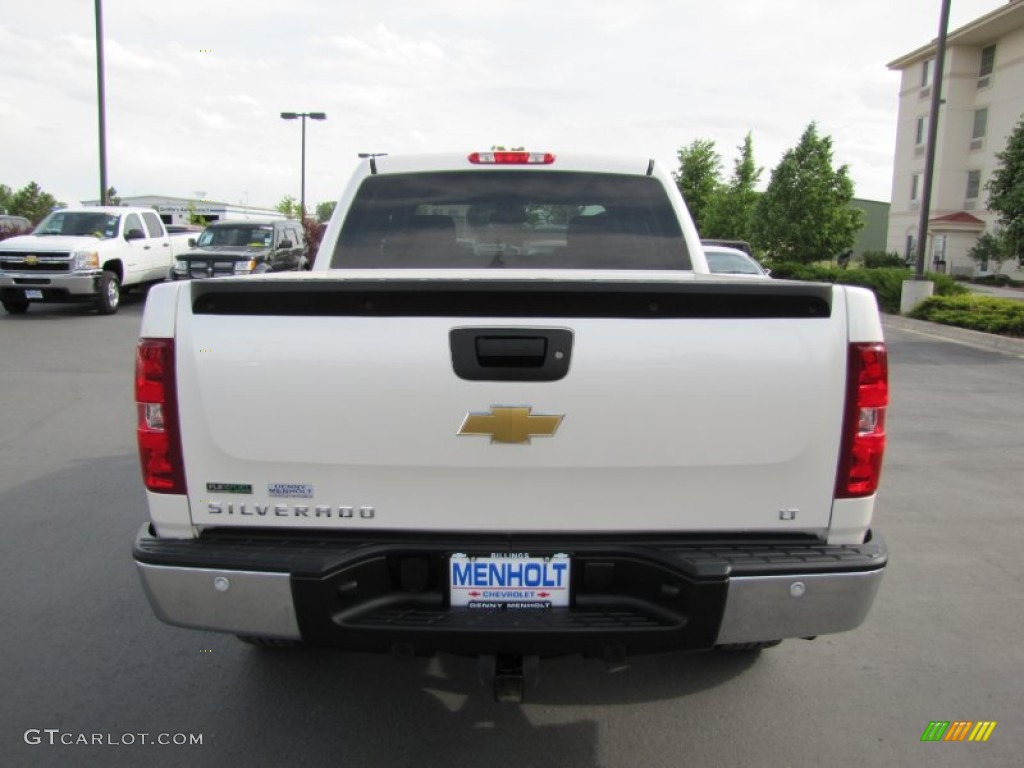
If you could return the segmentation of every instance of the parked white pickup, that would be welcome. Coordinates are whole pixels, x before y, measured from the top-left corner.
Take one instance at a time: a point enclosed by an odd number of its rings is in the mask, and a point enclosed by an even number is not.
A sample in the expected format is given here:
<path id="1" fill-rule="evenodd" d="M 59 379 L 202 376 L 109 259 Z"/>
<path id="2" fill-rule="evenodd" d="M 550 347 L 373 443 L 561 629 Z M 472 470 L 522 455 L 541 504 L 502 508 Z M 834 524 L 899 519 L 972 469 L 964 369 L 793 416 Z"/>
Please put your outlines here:
<path id="1" fill-rule="evenodd" d="M 498 698 L 517 698 L 526 657 L 578 653 L 617 659 L 625 654 L 729 647 L 747 650 L 856 627 L 865 619 L 887 563 L 886 548 L 871 522 L 885 439 L 887 355 L 872 294 L 860 288 L 712 275 L 682 198 L 668 173 L 647 159 L 609 160 L 516 151 L 453 156 L 376 157 L 363 164 L 342 196 L 311 273 L 169 283 L 152 289 L 141 328 L 136 379 L 139 448 L 151 517 L 136 538 L 135 561 L 156 614 L 171 624 L 230 632 L 268 644 L 291 641 L 363 651 L 479 654 L 495 675 Z"/>
<path id="2" fill-rule="evenodd" d="M 176 256 L 188 250 L 187 238 L 170 238 L 157 214 L 153 209 L 124 207 L 85 207 L 62 209 L 52 212 L 31 234 L 0 241 L 0 299 L 6 311 L 13 314 L 23 314 L 33 302 L 93 302 L 100 314 L 112 314 L 118 310 L 122 289 L 165 280 Z"/>

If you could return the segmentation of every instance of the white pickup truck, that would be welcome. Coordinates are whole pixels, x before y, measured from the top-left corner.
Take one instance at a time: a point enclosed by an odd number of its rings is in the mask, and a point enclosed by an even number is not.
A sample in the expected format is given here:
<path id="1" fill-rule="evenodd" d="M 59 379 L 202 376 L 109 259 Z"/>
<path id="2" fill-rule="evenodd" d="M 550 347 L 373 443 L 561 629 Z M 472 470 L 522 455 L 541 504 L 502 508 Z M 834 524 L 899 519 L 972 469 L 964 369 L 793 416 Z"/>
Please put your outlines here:
<path id="1" fill-rule="evenodd" d="M 492 151 L 460 156 L 376 157 L 363 162 L 341 199 L 310 274 L 174 283 L 150 291 L 137 356 L 138 441 L 150 515 L 135 541 L 134 558 L 154 612 L 170 624 L 226 632 L 266 645 L 293 641 L 362 651 L 480 655 L 502 700 L 522 695 L 524 660 L 572 652 L 618 659 L 628 654 L 721 648 L 751 650 L 859 626 L 873 601 L 888 558 L 872 517 L 885 440 L 888 368 L 879 317 L 872 293 L 852 287 L 711 276 L 685 204 L 667 173 L 653 162 Z"/>
<path id="2" fill-rule="evenodd" d="M 169 237 L 157 213 L 153 209 L 124 207 L 86 207 L 59 209 L 47 216 L 31 234 L 0 241 L 0 300 L 7 313 L 24 314 L 33 302 L 92 302 L 100 314 L 114 314 L 119 307 L 121 292 L 135 286 L 162 281 L 167 277 L 177 255 L 188 250 L 187 239 Z"/>

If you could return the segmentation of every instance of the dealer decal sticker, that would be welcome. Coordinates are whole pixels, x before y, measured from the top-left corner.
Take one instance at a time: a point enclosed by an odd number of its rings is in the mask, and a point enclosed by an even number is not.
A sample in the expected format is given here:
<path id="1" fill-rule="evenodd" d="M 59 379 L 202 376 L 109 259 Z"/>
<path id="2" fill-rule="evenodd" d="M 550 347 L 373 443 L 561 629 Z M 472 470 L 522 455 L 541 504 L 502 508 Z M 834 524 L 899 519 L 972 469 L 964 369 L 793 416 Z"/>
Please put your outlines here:
<path id="1" fill-rule="evenodd" d="M 272 483 L 268 485 L 268 495 L 272 498 L 293 498 L 310 499 L 314 497 L 314 489 L 311 484 L 289 483 Z"/>

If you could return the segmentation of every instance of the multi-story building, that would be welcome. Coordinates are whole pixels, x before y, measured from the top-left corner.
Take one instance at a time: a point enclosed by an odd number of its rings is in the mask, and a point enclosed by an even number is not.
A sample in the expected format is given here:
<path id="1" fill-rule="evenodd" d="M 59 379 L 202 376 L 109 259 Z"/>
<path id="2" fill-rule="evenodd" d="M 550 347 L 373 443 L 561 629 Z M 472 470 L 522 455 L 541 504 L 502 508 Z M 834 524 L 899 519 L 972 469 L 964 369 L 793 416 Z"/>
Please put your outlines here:
<path id="1" fill-rule="evenodd" d="M 948 34 L 942 85 L 943 102 L 939 113 L 926 254 L 929 269 L 972 275 L 978 267 L 968 254 L 980 235 L 996 226 L 997 216 L 988 210 L 986 184 L 999 164 L 995 155 L 1003 150 L 1011 132 L 1024 114 L 1024 0 L 1013 0 Z M 901 71 L 897 135 L 886 249 L 914 258 L 919 227 L 931 93 L 934 83 L 937 40 L 933 41 L 887 64 L 889 69 Z"/>

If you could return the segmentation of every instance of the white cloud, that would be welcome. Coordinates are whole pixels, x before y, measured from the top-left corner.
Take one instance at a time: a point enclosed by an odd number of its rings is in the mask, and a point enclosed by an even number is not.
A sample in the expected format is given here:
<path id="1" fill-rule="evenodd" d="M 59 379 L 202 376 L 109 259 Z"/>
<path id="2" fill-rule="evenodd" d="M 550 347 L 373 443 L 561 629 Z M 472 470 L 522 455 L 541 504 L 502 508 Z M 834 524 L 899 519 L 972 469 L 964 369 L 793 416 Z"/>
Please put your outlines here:
<path id="1" fill-rule="evenodd" d="M 329 120 L 307 125 L 307 200 L 336 197 L 358 151 L 470 150 L 496 143 L 527 144 L 560 151 L 625 152 L 650 156 L 673 167 L 676 150 L 696 138 L 714 139 L 729 169 L 737 144 L 752 130 L 756 161 L 768 172 L 812 120 L 834 138 L 836 162 L 849 164 L 860 195 L 881 199 L 889 196 L 898 79 L 884 64 L 935 37 L 938 9 L 934 0 L 863 0 L 857 3 L 823 3 L 819 0 L 744 0 L 715 4 L 685 0 L 578 0 L 481 3 L 476 0 L 435 0 L 429 4 L 381 0 L 373 4 L 324 3 L 320 0 L 250 0 L 245 4 L 182 0 L 168 7 L 128 0 L 105 0 L 110 177 L 121 193 L 187 194 L 202 188 L 212 197 L 272 205 L 286 192 L 298 196 L 299 127 L 278 117 L 281 110 L 326 111 Z M 95 55 L 92 4 L 72 0 L 6 7 L 0 29 L 0 145 L 5 147 L 2 183 L 19 188 L 31 180 L 68 197 L 93 197 L 97 184 Z M 962 0 L 953 7 L 953 28 L 999 6 L 1002 0 Z"/>
<path id="2" fill-rule="evenodd" d="M 347 66 L 368 66 L 392 68 L 399 67 L 436 67 L 446 56 L 438 42 L 426 39 L 418 39 L 402 36 L 393 32 L 384 24 L 379 24 L 367 33 L 367 38 L 359 38 L 352 36 L 329 36 L 322 41 L 339 53 L 339 62 Z M 314 38 L 314 43 L 322 42 L 319 38 Z"/>
<path id="3" fill-rule="evenodd" d="M 157 56 L 147 56 L 139 52 L 140 46 L 136 44 L 130 47 L 117 41 L 110 41 L 105 46 L 104 57 L 107 65 L 112 73 L 122 70 L 133 74 L 146 73 L 154 73 L 161 76 L 170 77 L 176 77 L 180 74 L 177 68 L 168 64 L 166 56 L 161 50 L 164 46 L 157 47 Z"/>

